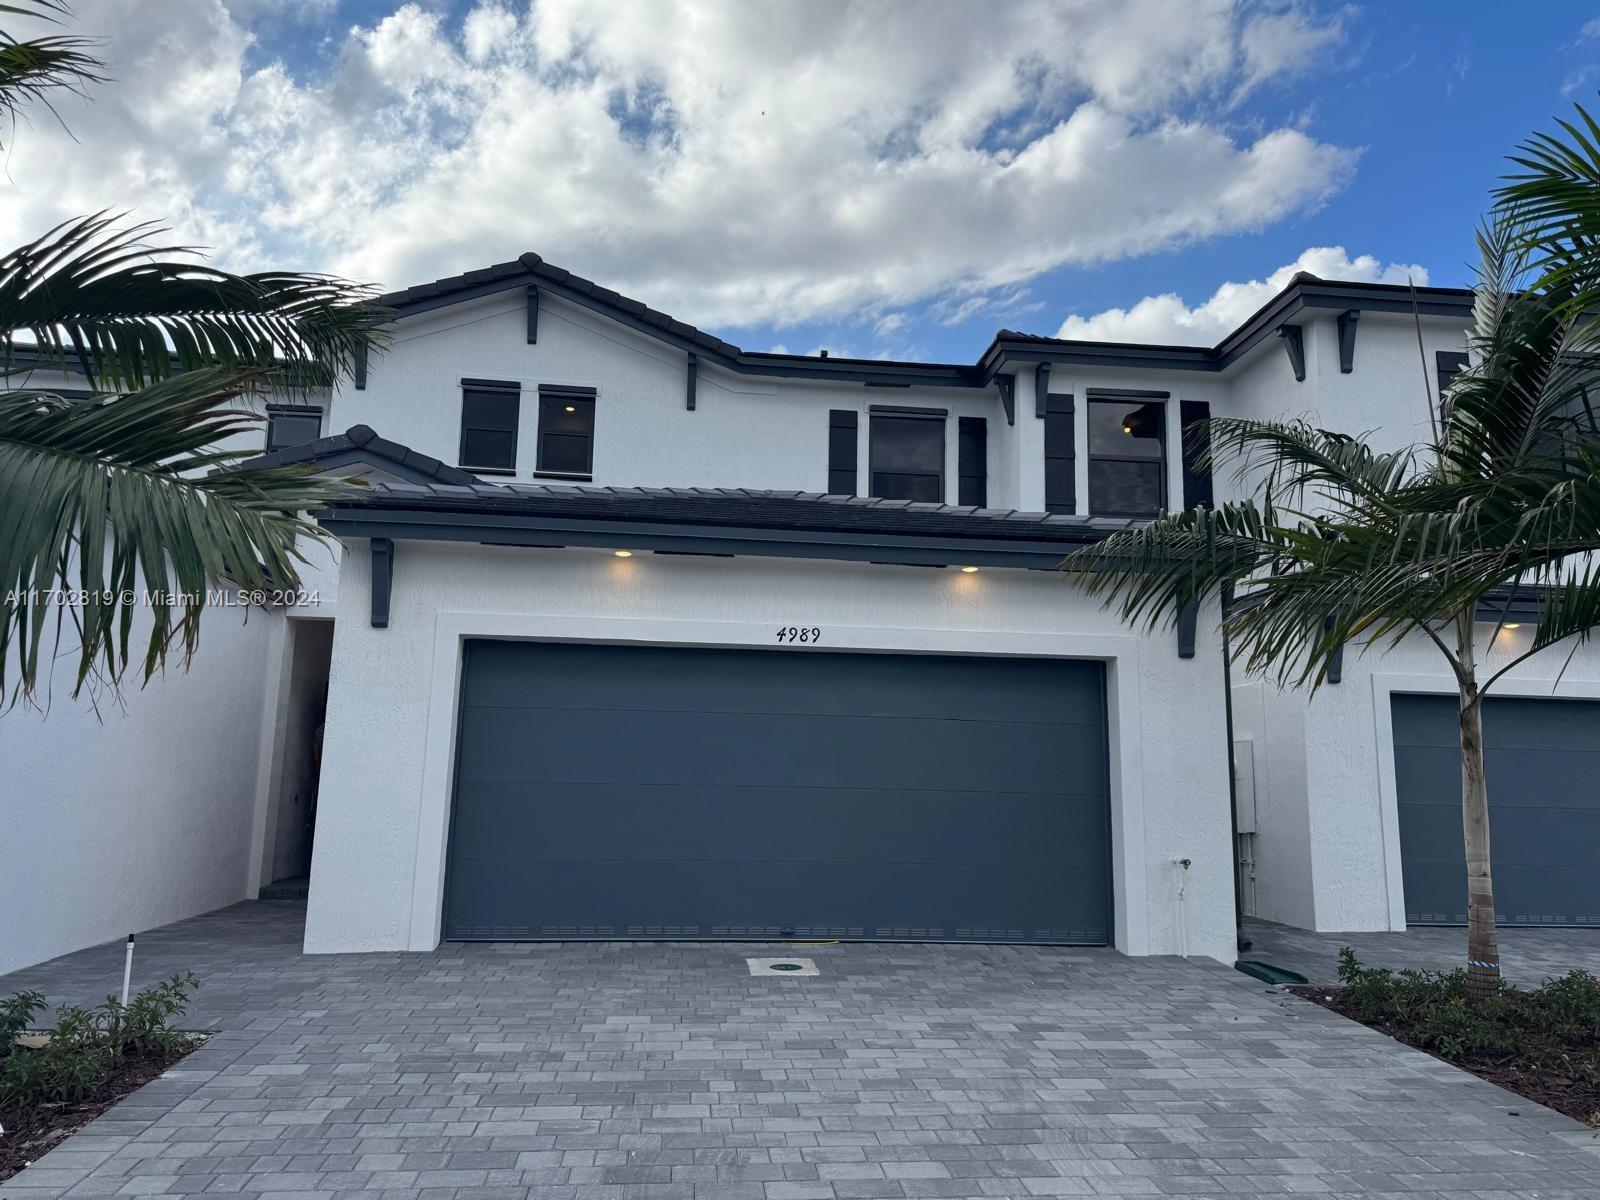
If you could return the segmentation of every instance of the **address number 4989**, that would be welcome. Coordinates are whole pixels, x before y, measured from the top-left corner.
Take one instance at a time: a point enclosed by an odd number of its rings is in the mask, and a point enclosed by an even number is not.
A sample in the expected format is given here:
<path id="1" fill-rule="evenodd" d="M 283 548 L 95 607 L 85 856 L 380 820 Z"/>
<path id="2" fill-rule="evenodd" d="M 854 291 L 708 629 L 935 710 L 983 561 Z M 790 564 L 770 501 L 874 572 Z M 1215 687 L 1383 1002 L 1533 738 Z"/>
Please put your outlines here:
<path id="1" fill-rule="evenodd" d="M 820 641 L 821 631 L 819 627 L 800 627 L 790 626 L 778 628 L 776 635 L 776 642 L 787 644 L 813 644 Z"/>

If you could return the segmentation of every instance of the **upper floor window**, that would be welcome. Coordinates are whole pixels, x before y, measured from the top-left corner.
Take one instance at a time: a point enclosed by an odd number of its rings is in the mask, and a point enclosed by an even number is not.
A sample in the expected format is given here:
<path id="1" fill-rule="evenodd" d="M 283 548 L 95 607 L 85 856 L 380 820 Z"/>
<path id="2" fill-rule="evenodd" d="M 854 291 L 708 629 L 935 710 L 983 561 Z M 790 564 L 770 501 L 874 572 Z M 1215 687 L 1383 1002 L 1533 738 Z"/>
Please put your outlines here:
<path id="1" fill-rule="evenodd" d="M 461 434 L 458 464 L 468 470 L 509 473 L 515 470 L 517 436 L 520 405 L 520 383 L 469 379 L 462 381 L 463 396 Z"/>
<path id="2" fill-rule="evenodd" d="M 1090 399 L 1088 418 L 1089 464 L 1089 511 L 1095 516 L 1152 517 L 1159 515 L 1165 506 L 1165 404 L 1163 400 L 1144 401 L 1124 398 Z"/>
<path id="3" fill-rule="evenodd" d="M 874 411 L 871 416 L 869 453 L 872 497 L 939 502 L 944 500 L 945 415 L 942 410 L 897 409 L 892 411 Z"/>
<path id="4" fill-rule="evenodd" d="M 304 406 L 270 407 L 267 413 L 266 448 L 268 452 L 313 441 L 320 437 L 323 413 L 320 408 Z"/>
<path id="5" fill-rule="evenodd" d="M 536 473 L 591 478 L 593 465 L 593 442 L 596 394 L 593 389 L 549 386 L 540 386 Z"/>

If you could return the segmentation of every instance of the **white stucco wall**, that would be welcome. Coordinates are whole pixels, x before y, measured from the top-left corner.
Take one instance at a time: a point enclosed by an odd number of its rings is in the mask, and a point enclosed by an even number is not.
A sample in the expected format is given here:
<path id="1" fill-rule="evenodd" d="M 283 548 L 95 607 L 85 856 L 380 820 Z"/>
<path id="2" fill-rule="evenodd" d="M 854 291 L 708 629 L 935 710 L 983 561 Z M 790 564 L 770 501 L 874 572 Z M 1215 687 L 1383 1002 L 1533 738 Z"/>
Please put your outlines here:
<path id="1" fill-rule="evenodd" d="M 518 290 L 402 320 L 388 349 L 372 359 L 367 388 L 357 391 L 347 382 L 332 402 L 325 430 L 338 433 L 358 423 L 372 426 L 380 435 L 453 465 L 458 462 L 463 377 L 520 382 L 522 390 L 515 475 L 485 476 L 492 482 L 535 482 L 539 384 L 572 385 L 597 388 L 593 483 L 603 486 L 738 487 L 827 491 L 828 412 L 834 408 L 860 412 L 860 489 L 868 487 L 867 407 L 874 404 L 946 407 L 946 497 L 956 502 L 956 418 L 964 415 L 989 417 L 990 431 L 1004 420 L 995 389 L 885 388 L 737 375 L 702 362 L 698 373 L 696 410 L 686 410 L 686 355 L 573 304 L 549 296 L 541 299 L 537 344 L 527 345 L 524 295 Z M 998 493 L 992 471 L 990 504 L 1013 506 L 1013 497 Z"/>
<path id="2" fill-rule="evenodd" d="M 267 613 L 213 608 L 204 619 L 199 649 L 187 672 L 175 663 L 141 690 L 133 672 L 120 702 L 103 696 L 98 713 L 86 699 L 72 700 L 73 662 L 60 659 L 45 712 L 20 705 L 0 715 L 0 757 L 5 779 L 0 791 L 0 830 L 4 830 L 0 897 L 0 974 L 102 941 L 145 930 L 243 899 L 250 885 L 249 854 L 257 797 L 258 756 L 266 720 L 263 677 L 275 659 L 283 636 L 283 618 Z"/>
<path id="3" fill-rule="evenodd" d="M 409 542 L 397 544 L 391 625 L 377 630 L 358 618 L 370 596 L 366 545 L 358 540 L 346 556 L 340 583 L 344 610 L 336 627 L 325 758 L 305 946 L 311 952 L 430 949 L 438 942 L 460 644 L 464 637 L 483 636 L 770 647 L 773 628 L 799 621 L 825 629 L 825 648 L 919 652 L 1060 655 L 1106 659 L 1110 681 L 1117 945 L 1131 953 L 1173 953 L 1180 945 L 1176 858 L 1192 858 L 1183 918 L 1188 952 L 1232 961 L 1234 936 L 1226 754 L 1220 655 L 1212 635 L 1203 631 L 1198 656 L 1180 660 L 1172 635 L 1146 639 L 1131 634 L 1053 573 L 990 569 L 974 575 L 917 568 L 743 557 L 731 560 L 640 555 L 622 561 L 601 550 L 534 550 Z"/>

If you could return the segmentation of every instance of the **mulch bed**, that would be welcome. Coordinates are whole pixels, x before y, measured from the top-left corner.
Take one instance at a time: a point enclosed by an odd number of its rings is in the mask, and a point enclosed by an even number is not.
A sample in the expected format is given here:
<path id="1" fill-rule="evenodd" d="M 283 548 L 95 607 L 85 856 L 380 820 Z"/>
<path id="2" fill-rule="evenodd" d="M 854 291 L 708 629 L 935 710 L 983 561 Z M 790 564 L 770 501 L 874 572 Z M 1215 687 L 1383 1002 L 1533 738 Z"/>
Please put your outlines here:
<path id="1" fill-rule="evenodd" d="M 197 1036 L 187 1045 L 174 1050 L 124 1059 L 89 1097 L 81 1101 L 51 1105 L 32 1111 L 14 1108 L 0 1108 L 0 1180 L 9 1179 L 81 1128 L 200 1047 L 206 1039 Z"/>
<path id="2" fill-rule="evenodd" d="M 1551 1072 L 1522 1070 L 1509 1058 L 1468 1054 L 1458 1059 L 1442 1059 L 1453 1065 L 1527 1099 L 1555 1110 L 1593 1127 L 1600 1128 L 1600 1082 L 1570 1078 Z M 1342 988 L 1306 986 L 1285 989 L 1300 997 L 1377 1030 L 1403 1043 L 1436 1057 L 1443 1057 L 1413 1041 L 1404 1029 L 1360 1021 L 1345 1002 Z"/>

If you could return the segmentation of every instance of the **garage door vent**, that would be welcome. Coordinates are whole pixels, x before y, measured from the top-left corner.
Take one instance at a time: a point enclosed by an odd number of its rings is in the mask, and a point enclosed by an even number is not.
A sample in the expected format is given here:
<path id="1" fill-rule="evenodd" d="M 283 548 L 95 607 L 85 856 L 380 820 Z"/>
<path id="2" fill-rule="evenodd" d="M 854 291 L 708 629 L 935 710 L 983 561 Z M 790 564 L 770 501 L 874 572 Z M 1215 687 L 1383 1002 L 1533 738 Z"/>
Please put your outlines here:
<path id="1" fill-rule="evenodd" d="M 697 925 L 628 925 L 627 930 L 627 937 L 638 937 L 694 938 L 702 935 L 701 927 Z"/>
<path id="2" fill-rule="evenodd" d="M 879 927 L 875 932 L 875 937 L 891 939 L 916 939 L 921 940 L 942 938 L 946 936 L 945 930 L 941 928 L 905 927 Z"/>
<path id="3" fill-rule="evenodd" d="M 525 925 L 453 925 L 452 940 L 500 940 L 525 939 L 529 937 L 529 927 Z"/>
<path id="4" fill-rule="evenodd" d="M 865 936 L 865 927 L 827 926 L 784 926 L 747 924 L 743 925 L 719 925 L 712 928 L 712 937 L 742 938 L 758 940 L 829 938 L 860 938 Z"/>
<path id="5" fill-rule="evenodd" d="M 540 927 L 540 936 L 546 938 L 602 938 L 615 936 L 615 927 L 610 925 L 547 925 Z"/>

